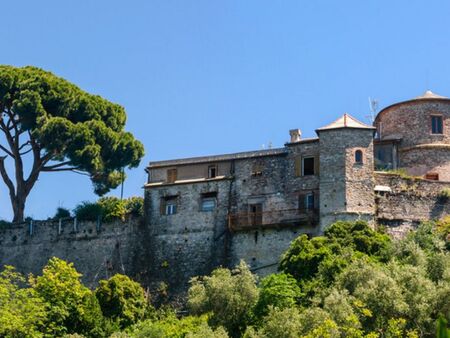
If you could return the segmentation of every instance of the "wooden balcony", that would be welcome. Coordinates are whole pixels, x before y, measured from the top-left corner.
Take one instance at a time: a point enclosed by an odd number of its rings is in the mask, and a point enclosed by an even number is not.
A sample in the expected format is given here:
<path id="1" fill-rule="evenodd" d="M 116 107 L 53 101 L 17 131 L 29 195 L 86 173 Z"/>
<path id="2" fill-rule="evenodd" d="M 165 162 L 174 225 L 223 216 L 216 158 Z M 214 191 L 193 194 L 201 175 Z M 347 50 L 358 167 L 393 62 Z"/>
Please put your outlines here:
<path id="1" fill-rule="evenodd" d="M 318 224 L 319 220 L 319 214 L 318 209 L 307 210 L 293 209 L 288 209 L 286 210 L 275 210 L 259 212 L 250 212 L 230 214 L 228 216 L 228 225 L 230 230 L 235 231 L 259 228 L 273 228 L 299 226 L 313 226 Z"/>

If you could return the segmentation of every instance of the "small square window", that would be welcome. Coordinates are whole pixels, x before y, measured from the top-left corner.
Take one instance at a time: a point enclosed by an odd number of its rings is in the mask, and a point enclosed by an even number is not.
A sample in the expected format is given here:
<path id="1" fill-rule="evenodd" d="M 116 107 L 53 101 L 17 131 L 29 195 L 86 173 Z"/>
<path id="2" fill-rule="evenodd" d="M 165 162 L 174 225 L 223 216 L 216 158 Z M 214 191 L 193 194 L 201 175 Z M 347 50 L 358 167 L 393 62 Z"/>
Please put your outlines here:
<path id="1" fill-rule="evenodd" d="M 164 215 L 172 215 L 177 213 L 177 196 L 168 196 L 161 199 L 161 214 Z"/>
<path id="2" fill-rule="evenodd" d="M 217 175 L 217 165 L 212 165 L 208 166 L 208 178 L 215 178 Z"/>
<path id="3" fill-rule="evenodd" d="M 214 198 L 204 198 L 206 199 L 202 199 L 202 203 L 201 210 L 204 211 L 213 211 L 216 207 L 216 199 Z"/>
<path id="4" fill-rule="evenodd" d="M 432 116 L 431 119 L 431 126 L 432 134 L 443 134 L 443 120 L 442 116 Z"/>
<path id="5" fill-rule="evenodd" d="M 177 210 L 177 206 L 175 202 L 170 202 L 166 204 L 166 210 L 165 214 L 167 215 L 171 215 L 176 214 Z"/>
<path id="6" fill-rule="evenodd" d="M 206 193 L 202 194 L 201 201 L 201 211 L 208 212 L 208 211 L 212 211 L 216 208 L 217 204 L 217 192 L 208 192 L 210 193 Z"/>
<path id="7" fill-rule="evenodd" d="M 306 157 L 302 159 L 302 175 L 305 176 L 315 175 L 315 169 L 314 171 L 315 165 L 315 158 L 313 157 Z"/>

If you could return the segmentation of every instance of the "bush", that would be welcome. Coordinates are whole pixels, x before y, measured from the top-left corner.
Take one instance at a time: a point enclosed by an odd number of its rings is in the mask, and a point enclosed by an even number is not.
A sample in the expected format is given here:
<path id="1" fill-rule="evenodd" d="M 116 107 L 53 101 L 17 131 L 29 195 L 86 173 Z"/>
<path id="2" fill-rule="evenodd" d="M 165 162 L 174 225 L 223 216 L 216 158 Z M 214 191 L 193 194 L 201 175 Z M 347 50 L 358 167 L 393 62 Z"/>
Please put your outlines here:
<path id="1" fill-rule="evenodd" d="M 98 287 L 95 292 L 104 316 L 114 321 L 117 321 L 122 329 L 128 327 L 144 317 L 148 304 L 144 291 L 140 284 L 135 282 L 125 275 L 117 274 L 107 280 L 101 280 Z"/>
<path id="2" fill-rule="evenodd" d="M 282 273 L 277 274 L 272 274 L 264 278 L 261 282 L 259 287 L 260 291 L 259 298 L 255 308 L 255 314 L 260 318 L 266 315 L 269 311 L 269 307 L 272 307 L 282 309 L 294 306 L 301 295 L 300 288 L 297 283 L 297 282 L 292 276 Z"/>
<path id="3" fill-rule="evenodd" d="M 125 205 L 126 213 L 133 216 L 138 217 L 140 217 L 144 215 L 144 199 L 141 197 L 134 196 L 129 198 L 125 200 Z"/>
<path id="4" fill-rule="evenodd" d="M 74 210 L 74 214 L 77 219 L 87 221 L 97 221 L 97 219 L 103 217 L 103 208 L 98 203 L 94 203 L 86 201 L 84 201 L 77 205 L 75 209 Z"/>
<path id="5" fill-rule="evenodd" d="M 0 274 L 0 337 L 43 337 L 39 331 L 47 317 L 43 300 L 39 297 L 33 289 L 29 288 L 21 288 L 25 282 L 25 278 L 20 274 L 15 271 L 13 267 L 6 266 Z"/>
<path id="6" fill-rule="evenodd" d="M 48 264 L 44 267 L 42 275 L 32 279 L 32 288 L 45 303 L 47 312 L 47 316 L 44 326 L 47 334 L 54 336 L 77 333 L 94 337 L 102 335 L 102 328 L 104 320 L 98 301 L 90 290 L 82 284 L 80 280 L 81 274 L 76 271 L 72 263 L 68 263 L 55 257 L 49 260 Z"/>
<path id="7" fill-rule="evenodd" d="M 97 204 L 101 207 L 104 221 L 108 222 L 116 219 L 125 220 L 126 211 L 125 202 L 116 197 L 110 196 L 106 197 L 103 197 L 98 200 Z"/>
<path id="8" fill-rule="evenodd" d="M 58 207 L 56 212 L 53 218 L 54 219 L 70 218 L 71 216 L 71 214 L 69 210 L 65 208 L 61 207 Z"/>
<path id="9" fill-rule="evenodd" d="M 438 197 L 439 201 L 443 203 L 447 202 L 450 198 L 450 190 L 449 188 L 445 188 L 439 192 Z"/>
<path id="10" fill-rule="evenodd" d="M 210 324 L 214 327 L 222 326 L 226 328 L 229 334 L 234 337 L 239 335 L 245 328 L 251 318 L 252 310 L 258 299 L 258 290 L 256 286 L 256 278 L 251 272 L 245 263 L 242 261 L 233 271 L 223 268 L 219 268 L 213 271 L 210 276 L 206 276 L 201 278 L 196 277 L 191 280 L 191 286 L 188 292 L 188 306 L 193 314 L 204 314 L 211 313 Z"/>

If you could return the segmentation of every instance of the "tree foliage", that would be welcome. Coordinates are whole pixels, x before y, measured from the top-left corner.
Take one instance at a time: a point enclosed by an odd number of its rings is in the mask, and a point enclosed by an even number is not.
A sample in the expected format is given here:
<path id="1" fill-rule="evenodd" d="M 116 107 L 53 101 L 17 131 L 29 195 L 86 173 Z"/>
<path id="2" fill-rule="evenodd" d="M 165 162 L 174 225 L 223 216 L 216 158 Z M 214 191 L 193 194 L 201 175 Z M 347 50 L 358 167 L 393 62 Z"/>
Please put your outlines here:
<path id="1" fill-rule="evenodd" d="M 126 116 L 124 108 L 108 101 L 97 95 L 91 95 L 65 80 L 41 69 L 33 67 L 18 68 L 10 66 L 0 66 L 0 130 L 4 137 L 0 141 L 0 174 L 8 188 L 14 213 L 14 221 L 22 221 L 26 198 L 42 172 L 71 171 L 88 175 L 93 183 L 95 192 L 101 195 L 118 186 L 124 179 L 122 168 L 127 167 L 137 167 L 144 153 L 142 144 L 134 138 L 132 134 L 124 131 Z M 26 155 L 31 157 L 31 169 L 26 174 L 24 163 Z M 14 172 L 8 174 L 6 160 L 13 162 Z"/>
<path id="2" fill-rule="evenodd" d="M 58 258 L 52 258 L 44 268 L 42 275 L 32 279 L 32 283 L 33 289 L 40 298 L 44 301 L 47 317 L 44 324 L 46 333 L 56 336 L 60 336 L 69 333 L 75 333 L 88 334 L 92 336 L 96 336 L 96 332 L 101 330 L 101 326 L 103 317 L 99 304 L 93 293 L 86 287 L 80 281 L 81 274 L 76 271 L 72 263 L 68 263 Z"/>
<path id="3" fill-rule="evenodd" d="M 97 298 L 104 316 L 118 322 L 121 328 L 125 328 L 143 319 L 146 312 L 146 308 L 148 303 L 143 289 L 139 283 L 135 282 L 125 275 L 117 274 L 107 280 L 102 280 L 95 292 Z"/>
<path id="4" fill-rule="evenodd" d="M 211 275 L 192 279 L 190 288 L 188 294 L 188 307 L 193 314 L 205 314 L 210 313 L 210 322 L 213 327 L 224 326 L 231 336 L 236 336 L 244 330 L 246 324 L 250 322 L 252 311 L 258 299 L 258 290 L 256 286 L 256 278 L 250 271 L 247 265 L 242 261 L 233 271 L 223 268 L 219 268 L 213 271 Z"/>

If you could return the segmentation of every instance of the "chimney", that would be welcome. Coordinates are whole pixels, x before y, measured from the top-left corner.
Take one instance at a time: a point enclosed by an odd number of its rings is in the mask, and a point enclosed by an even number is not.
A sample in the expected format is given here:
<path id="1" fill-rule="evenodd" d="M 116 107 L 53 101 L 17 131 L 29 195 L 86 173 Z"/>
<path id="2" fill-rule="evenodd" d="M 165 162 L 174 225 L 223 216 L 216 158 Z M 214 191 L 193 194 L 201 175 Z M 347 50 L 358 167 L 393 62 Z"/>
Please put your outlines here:
<path id="1" fill-rule="evenodd" d="M 290 137 L 290 143 L 294 143 L 300 141 L 301 139 L 301 130 L 299 129 L 293 129 L 289 131 Z"/>

